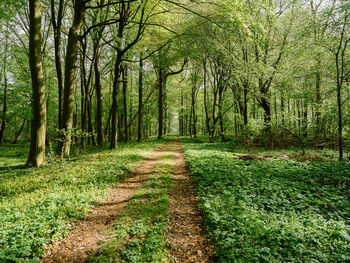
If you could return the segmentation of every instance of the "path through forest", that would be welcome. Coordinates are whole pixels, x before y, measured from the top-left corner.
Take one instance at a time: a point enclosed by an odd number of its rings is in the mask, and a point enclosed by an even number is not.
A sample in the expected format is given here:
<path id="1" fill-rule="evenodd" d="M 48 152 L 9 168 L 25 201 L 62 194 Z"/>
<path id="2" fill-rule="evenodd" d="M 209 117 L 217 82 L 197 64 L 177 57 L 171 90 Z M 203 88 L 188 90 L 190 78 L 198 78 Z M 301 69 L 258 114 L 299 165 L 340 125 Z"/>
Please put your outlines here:
<path id="1" fill-rule="evenodd" d="M 94 208 L 92 213 L 87 215 L 85 219 L 77 223 L 74 230 L 65 239 L 56 242 L 48 246 L 47 254 L 42 258 L 42 262 L 85 262 L 92 255 L 96 253 L 103 240 L 108 240 L 113 227 L 118 221 L 118 216 L 122 214 L 132 197 L 143 184 L 147 178 L 149 178 L 157 164 L 161 162 L 162 157 L 166 155 L 173 155 L 172 168 L 171 176 L 173 181 L 169 197 L 170 201 L 169 206 L 169 219 L 170 223 L 167 234 L 169 250 L 169 258 L 173 258 L 177 262 L 212 262 L 213 255 L 213 251 L 206 239 L 204 230 L 200 226 L 202 218 L 198 208 L 198 200 L 190 177 L 186 168 L 186 164 L 182 149 L 180 142 L 171 140 L 164 144 L 158 149 L 148 158 L 142 161 L 133 172 L 127 175 L 124 180 L 115 187 L 109 197 Z"/>

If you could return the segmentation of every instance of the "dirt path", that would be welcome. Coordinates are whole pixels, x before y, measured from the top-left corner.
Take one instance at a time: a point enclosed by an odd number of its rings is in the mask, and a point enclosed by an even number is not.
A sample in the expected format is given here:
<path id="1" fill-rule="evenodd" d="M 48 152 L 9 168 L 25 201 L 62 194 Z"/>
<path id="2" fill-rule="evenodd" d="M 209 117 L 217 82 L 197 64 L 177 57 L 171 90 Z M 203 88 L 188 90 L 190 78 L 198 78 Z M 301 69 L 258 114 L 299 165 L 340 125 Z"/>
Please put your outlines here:
<path id="1" fill-rule="evenodd" d="M 185 159 L 182 150 L 181 144 L 178 141 L 174 150 L 176 156 L 174 165 L 172 169 L 173 185 L 170 193 L 169 194 L 170 203 L 169 212 L 169 218 L 171 223 L 168 229 L 168 241 L 171 248 L 170 251 L 170 256 L 175 259 L 175 262 L 183 263 L 196 262 L 200 263 L 209 262 L 214 262 L 214 252 L 210 244 L 205 237 L 205 231 L 201 227 L 202 217 L 200 212 L 198 209 L 198 199 L 190 176 L 186 167 Z"/>
<path id="2" fill-rule="evenodd" d="M 40 261 L 49 263 L 54 262 L 68 263 L 85 262 L 90 255 L 97 251 L 102 240 L 108 239 L 113 223 L 116 219 L 124 210 L 134 193 L 141 187 L 144 180 L 148 177 L 170 143 L 168 141 L 157 150 L 148 158 L 141 162 L 141 164 L 120 183 L 113 190 L 109 197 L 98 205 L 91 214 L 87 215 L 86 219 L 77 223 L 74 230 L 70 233 L 68 237 L 60 241 L 58 241 L 48 246 L 48 252 Z"/>
<path id="3" fill-rule="evenodd" d="M 168 244 L 170 248 L 169 252 L 170 258 L 173 258 L 175 262 L 183 263 L 194 262 L 202 263 L 207 262 L 214 262 L 213 257 L 213 250 L 205 237 L 205 233 L 200 226 L 202 219 L 201 214 L 198 209 L 198 201 L 193 184 L 186 168 L 186 164 L 180 143 L 169 141 L 163 145 L 144 161 L 118 185 L 114 188 L 110 196 L 96 207 L 91 214 L 87 215 L 85 220 L 79 221 L 67 238 L 56 242 L 48 246 L 47 254 L 41 259 L 42 262 L 51 263 L 55 262 L 66 263 L 75 263 L 86 262 L 89 256 L 95 254 L 101 245 L 101 241 L 109 239 L 109 235 L 119 215 L 123 213 L 131 198 L 143 184 L 144 181 L 151 175 L 154 168 L 160 163 L 165 155 L 174 155 L 171 174 L 173 181 L 169 197 L 170 202 L 169 207 L 169 216 L 170 224 L 167 232 Z"/>

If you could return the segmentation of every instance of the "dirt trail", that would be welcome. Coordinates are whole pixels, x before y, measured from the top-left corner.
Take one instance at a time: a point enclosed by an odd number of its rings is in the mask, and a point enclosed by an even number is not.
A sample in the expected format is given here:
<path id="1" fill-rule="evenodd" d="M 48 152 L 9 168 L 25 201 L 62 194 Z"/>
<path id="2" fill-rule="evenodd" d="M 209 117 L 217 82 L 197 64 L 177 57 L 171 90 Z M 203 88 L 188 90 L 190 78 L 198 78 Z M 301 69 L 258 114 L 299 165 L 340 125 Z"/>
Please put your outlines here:
<path id="1" fill-rule="evenodd" d="M 180 142 L 173 142 L 169 141 L 163 145 L 148 158 L 140 163 L 140 165 L 131 173 L 125 177 L 124 181 L 117 185 L 113 190 L 109 197 L 98 205 L 91 214 L 87 215 L 85 219 L 77 223 L 74 229 L 67 238 L 49 245 L 47 252 L 41 261 L 48 263 L 58 262 L 63 263 L 76 263 L 86 262 L 89 256 L 95 254 L 101 245 L 101 241 L 109 239 L 109 235 L 119 215 L 123 213 L 131 198 L 142 185 L 145 180 L 152 174 L 152 170 L 161 162 L 162 156 L 171 155 L 175 157 L 173 161 L 171 174 L 173 181 L 172 187 L 169 196 L 170 201 L 169 208 L 169 216 L 170 224 L 168 228 L 167 234 L 170 258 L 174 258 L 174 262 L 184 263 L 195 262 L 202 263 L 213 262 L 213 250 L 205 237 L 205 233 L 201 226 L 202 217 L 198 209 L 198 199 L 193 184 L 186 168 L 186 164 Z"/>
<path id="2" fill-rule="evenodd" d="M 196 262 L 201 263 L 210 262 L 214 262 L 214 251 L 212 247 L 205 237 L 205 232 L 203 228 L 201 228 L 202 217 L 200 212 L 198 209 L 198 198 L 193 183 L 186 167 L 186 162 L 182 150 L 181 144 L 178 141 L 174 150 L 176 156 L 174 165 L 172 169 L 172 173 L 173 183 L 171 191 L 169 194 L 170 203 L 169 212 L 169 218 L 171 223 L 168 229 L 168 241 L 171 248 L 170 251 L 170 257 L 175 258 L 175 262 L 183 263 Z"/>
<path id="3" fill-rule="evenodd" d="M 109 197 L 94 208 L 92 213 L 86 216 L 86 219 L 78 222 L 74 229 L 67 238 L 56 242 L 48 246 L 48 251 L 40 261 L 48 263 L 54 262 L 69 263 L 85 262 L 89 256 L 97 251 L 102 240 L 108 239 L 113 223 L 116 219 L 124 210 L 134 193 L 141 187 L 143 182 L 148 176 L 150 174 L 168 146 L 170 141 L 163 145 L 148 158 L 141 162 L 141 163 L 135 170 L 135 171 L 127 175 L 124 180 L 115 187 Z"/>

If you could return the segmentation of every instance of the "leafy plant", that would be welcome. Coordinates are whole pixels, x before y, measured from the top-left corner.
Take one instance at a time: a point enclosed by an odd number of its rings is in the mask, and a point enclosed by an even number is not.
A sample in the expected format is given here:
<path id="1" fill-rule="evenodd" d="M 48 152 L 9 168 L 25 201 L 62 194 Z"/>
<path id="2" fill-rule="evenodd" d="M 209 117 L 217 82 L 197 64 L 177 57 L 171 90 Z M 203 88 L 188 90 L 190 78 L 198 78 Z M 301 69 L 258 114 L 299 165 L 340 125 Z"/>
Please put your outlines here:
<path id="1" fill-rule="evenodd" d="M 120 181 L 123 175 L 138 161 L 144 158 L 163 142 L 150 141 L 146 143 L 139 144 L 133 143 L 121 144 L 117 151 L 105 150 L 98 153 L 91 152 L 69 162 L 53 162 L 49 165 L 38 169 L 19 169 L 10 164 L 24 163 L 21 152 L 26 152 L 26 145 L 21 143 L 21 147 L 12 150 L 5 148 L 5 152 L 12 156 L 9 166 L 1 167 L 0 174 L 0 262 L 17 262 L 25 260 L 34 259 L 42 254 L 44 250 L 43 245 L 57 239 L 64 237 L 70 228 L 70 224 L 75 220 L 83 218 L 86 213 L 110 192 L 111 187 Z"/>
<path id="2" fill-rule="evenodd" d="M 184 148 L 186 157 L 200 197 L 201 208 L 205 214 L 205 221 L 214 244 L 219 262 L 346 262 L 350 260 L 350 222 L 349 179 L 350 164 L 339 162 L 298 162 L 291 160 L 247 161 L 239 160 L 236 155 L 222 144 L 186 144 Z"/>

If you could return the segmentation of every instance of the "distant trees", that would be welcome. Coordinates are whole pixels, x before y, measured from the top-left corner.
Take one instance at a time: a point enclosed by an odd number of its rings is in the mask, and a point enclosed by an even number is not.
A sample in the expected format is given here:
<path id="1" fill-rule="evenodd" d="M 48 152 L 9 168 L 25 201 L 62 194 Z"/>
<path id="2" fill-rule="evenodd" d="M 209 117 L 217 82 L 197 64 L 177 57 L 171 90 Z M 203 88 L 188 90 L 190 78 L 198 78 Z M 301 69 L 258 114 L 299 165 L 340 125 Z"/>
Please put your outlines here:
<path id="1" fill-rule="evenodd" d="M 236 139 L 243 143 L 271 146 L 304 145 L 338 148 L 340 160 L 344 157 L 349 136 L 350 119 L 346 110 L 349 106 L 349 4 L 344 0 L 282 1 L 191 1 L 118 1 L 46 0 L 40 2 L 43 6 L 41 18 L 27 21 L 28 5 L 26 1 L 7 1 L 10 10 L 1 10 L 0 48 L 3 55 L 0 59 L 0 142 L 39 137 L 45 137 L 46 144 L 58 144 L 57 151 L 60 156 L 67 158 L 72 155 L 72 147 L 85 149 L 89 146 L 104 146 L 108 141 L 110 149 L 117 149 L 119 141 L 142 140 L 154 135 L 160 139 L 166 134 L 177 131 L 181 134 L 194 137 L 205 133 L 211 141 Z M 45 146 L 31 150 L 29 165 L 39 165 L 44 162 L 44 154 L 39 162 L 31 160 L 38 149 L 45 150 Z M 40 42 L 31 29 L 34 22 L 41 23 L 42 32 L 35 31 L 36 36 L 42 35 Z M 30 133 L 30 119 L 34 122 L 33 129 L 38 133 Z M 33 107 L 33 113 L 28 112 L 29 105 Z M 38 112 L 42 113 L 38 123 Z"/>

